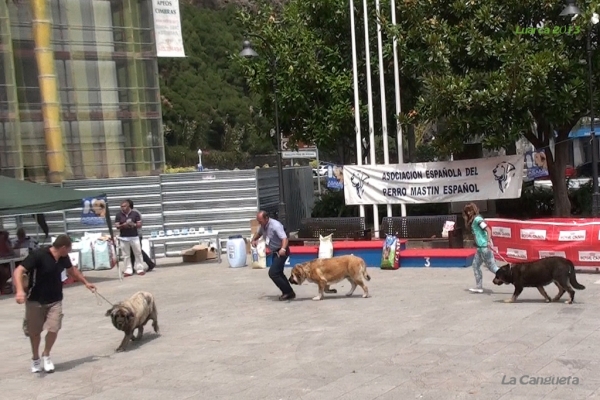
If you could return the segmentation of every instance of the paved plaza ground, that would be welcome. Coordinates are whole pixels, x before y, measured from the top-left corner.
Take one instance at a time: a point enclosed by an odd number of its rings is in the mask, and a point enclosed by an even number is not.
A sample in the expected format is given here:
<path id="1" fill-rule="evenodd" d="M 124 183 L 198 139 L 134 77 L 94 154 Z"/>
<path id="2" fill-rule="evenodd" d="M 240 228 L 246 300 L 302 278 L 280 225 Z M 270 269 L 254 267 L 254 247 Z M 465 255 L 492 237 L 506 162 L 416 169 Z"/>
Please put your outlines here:
<path id="1" fill-rule="evenodd" d="M 0 397 L 6 399 L 144 399 L 275 399 L 358 399 L 503 399 L 579 399 L 600 397 L 600 285 L 595 285 L 599 275 L 579 274 L 578 280 L 588 288 L 576 292 L 576 304 L 544 303 L 537 289 L 525 289 L 518 304 L 502 303 L 512 292 L 512 287 L 492 287 L 492 274 L 484 270 L 485 294 L 472 294 L 464 290 L 474 283 L 472 269 L 406 269 L 387 271 L 369 268 L 371 298 L 363 299 L 360 287 L 350 299 L 343 295 L 350 285 L 346 281 L 335 286 L 342 292 L 318 302 L 311 300 L 317 288 L 309 283 L 296 288 L 298 298 L 290 302 L 277 301 L 278 292 L 265 270 L 231 269 L 225 264 L 180 265 L 170 262 L 143 277 L 134 276 L 119 282 L 115 270 L 85 273 L 107 299 L 116 302 L 140 290 L 152 291 L 156 298 L 162 336 L 156 336 L 148 324 L 143 340 L 124 353 L 114 353 L 122 337 L 104 314 L 110 305 L 101 303 L 80 284 L 65 288 L 63 329 L 52 355 L 57 368 L 54 374 L 33 374 L 29 372 L 30 346 L 20 330 L 24 307 L 15 303 L 13 296 L 0 296 Z M 578 385 L 521 384 L 522 376 L 579 380 Z M 547 287 L 551 297 L 556 293 L 556 287 Z M 502 384 L 514 377 L 518 384 Z"/>

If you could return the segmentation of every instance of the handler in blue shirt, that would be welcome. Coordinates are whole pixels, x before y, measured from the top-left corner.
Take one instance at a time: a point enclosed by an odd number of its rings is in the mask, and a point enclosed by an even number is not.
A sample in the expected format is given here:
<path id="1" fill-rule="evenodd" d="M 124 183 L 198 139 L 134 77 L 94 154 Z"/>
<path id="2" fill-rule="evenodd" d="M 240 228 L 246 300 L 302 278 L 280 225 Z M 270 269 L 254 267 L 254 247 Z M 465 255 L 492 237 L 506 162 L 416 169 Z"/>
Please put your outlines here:
<path id="1" fill-rule="evenodd" d="M 285 262 L 290 254 L 287 235 L 283 226 L 280 222 L 269 217 L 266 211 L 260 211 L 257 215 L 256 219 L 260 225 L 259 229 L 252 239 L 252 245 L 256 247 L 257 241 L 260 237 L 264 237 L 266 243 L 272 254 L 272 262 L 269 271 L 269 276 L 283 293 L 278 300 L 290 300 L 297 297 L 284 273 L 284 268 Z"/>

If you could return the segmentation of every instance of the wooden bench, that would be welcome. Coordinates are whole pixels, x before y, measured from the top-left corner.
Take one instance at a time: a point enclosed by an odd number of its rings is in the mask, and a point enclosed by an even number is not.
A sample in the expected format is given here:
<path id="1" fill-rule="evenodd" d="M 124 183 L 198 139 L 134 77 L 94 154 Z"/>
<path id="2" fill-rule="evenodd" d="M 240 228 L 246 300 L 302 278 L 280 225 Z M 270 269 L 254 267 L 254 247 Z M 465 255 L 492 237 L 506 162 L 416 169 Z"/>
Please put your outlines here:
<path id="1" fill-rule="evenodd" d="M 457 215 L 435 215 L 433 216 L 417 216 L 395 217 L 383 217 L 380 229 L 380 237 L 384 239 L 386 235 L 394 235 L 400 239 L 415 240 L 426 242 L 430 242 L 433 248 L 464 248 L 462 228 L 457 227 Z M 442 237 L 443 226 L 446 221 L 455 222 L 455 226 L 454 231 L 450 231 L 447 238 Z"/>
<path id="2" fill-rule="evenodd" d="M 324 237 L 333 234 L 333 240 L 371 240 L 371 230 L 366 228 L 365 217 L 341 217 L 339 218 L 308 218 L 302 219 L 297 238 L 290 238 L 290 245 L 304 245 L 304 242 L 311 241 L 319 241 L 319 235 Z"/>

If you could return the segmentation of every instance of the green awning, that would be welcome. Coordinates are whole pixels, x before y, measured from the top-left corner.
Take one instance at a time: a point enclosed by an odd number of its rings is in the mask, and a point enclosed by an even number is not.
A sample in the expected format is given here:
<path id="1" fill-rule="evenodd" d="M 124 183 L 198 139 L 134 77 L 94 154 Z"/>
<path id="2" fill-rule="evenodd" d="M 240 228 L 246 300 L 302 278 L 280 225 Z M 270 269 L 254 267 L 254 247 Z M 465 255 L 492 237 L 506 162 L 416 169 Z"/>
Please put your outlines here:
<path id="1" fill-rule="evenodd" d="M 88 191 L 83 191 L 29 182 L 7 177 L 0 176 L 0 216 L 30 214 L 39 214 L 47 212 L 77 208 L 81 208 L 83 198 L 89 197 L 104 196 L 104 193 L 96 193 Z"/>

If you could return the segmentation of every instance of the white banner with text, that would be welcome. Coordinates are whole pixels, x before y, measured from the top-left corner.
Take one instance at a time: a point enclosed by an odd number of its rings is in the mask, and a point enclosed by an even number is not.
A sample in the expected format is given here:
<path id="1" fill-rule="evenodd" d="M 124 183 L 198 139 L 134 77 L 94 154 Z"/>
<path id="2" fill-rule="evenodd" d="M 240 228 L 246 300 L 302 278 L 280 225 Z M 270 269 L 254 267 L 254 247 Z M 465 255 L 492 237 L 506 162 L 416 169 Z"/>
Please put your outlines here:
<path id="1" fill-rule="evenodd" d="M 185 57 L 184 45 L 183 44 L 181 24 L 181 18 L 179 6 L 179 0 L 152 0 L 157 57 Z"/>
<path id="2" fill-rule="evenodd" d="M 396 204 L 400 203 L 417 204 L 520 198 L 523 179 L 524 161 L 521 155 L 488 158 L 442 162 L 380 165 L 344 165 L 343 169 L 345 202 L 349 205 Z"/>

